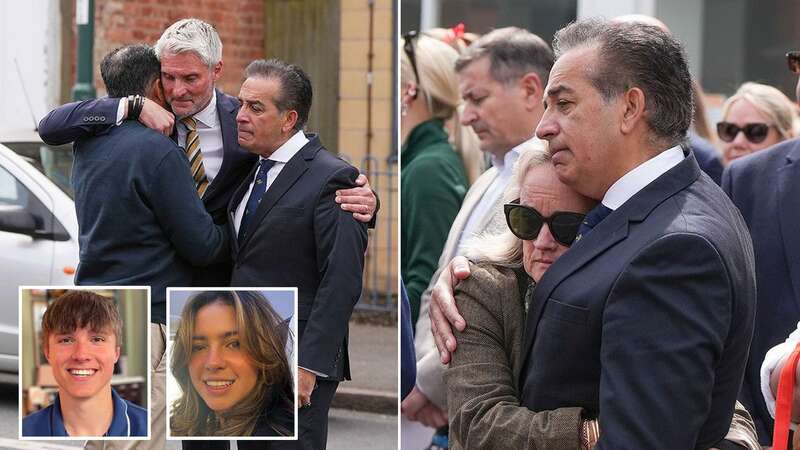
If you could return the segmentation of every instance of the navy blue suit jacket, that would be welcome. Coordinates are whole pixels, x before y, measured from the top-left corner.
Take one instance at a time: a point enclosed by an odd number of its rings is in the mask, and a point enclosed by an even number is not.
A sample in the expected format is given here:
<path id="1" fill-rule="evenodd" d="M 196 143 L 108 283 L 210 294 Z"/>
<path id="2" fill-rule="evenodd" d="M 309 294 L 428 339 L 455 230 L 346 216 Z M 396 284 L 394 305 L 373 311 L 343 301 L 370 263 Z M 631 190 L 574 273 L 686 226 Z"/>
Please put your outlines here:
<path id="1" fill-rule="evenodd" d="M 226 208 L 236 188 L 257 159 L 257 156 L 241 148 L 238 144 L 236 117 L 239 106 L 238 99 L 216 90 L 217 111 L 223 139 L 223 161 L 219 172 L 210 185 L 202 199 L 205 208 L 217 224 L 224 224 L 226 220 Z M 104 97 L 98 99 L 67 104 L 56 108 L 41 120 L 39 126 L 39 134 L 45 142 L 52 145 L 59 145 L 74 141 L 79 138 L 105 132 L 115 123 L 119 99 Z M 231 262 L 220 262 L 207 267 L 197 268 L 194 273 L 193 284 L 203 286 L 227 286 L 230 281 Z M 177 140 L 177 133 L 173 133 L 173 140 Z"/>
<path id="2" fill-rule="evenodd" d="M 760 389 L 760 367 L 766 353 L 773 346 L 784 341 L 789 333 L 794 330 L 800 317 L 800 234 L 798 230 L 800 219 L 800 139 L 793 139 L 740 159 L 734 160 L 724 173 L 722 186 L 733 202 L 740 210 L 750 230 L 755 255 L 758 298 L 756 313 L 756 324 L 745 379 L 740 399 L 754 417 L 761 445 L 771 445 L 773 421 L 766 408 Z"/>
<path id="3" fill-rule="evenodd" d="M 710 178 L 702 174 L 692 154 L 641 190 L 581 239 L 549 268 L 535 289 L 526 324 L 521 382 L 521 403 L 534 411 L 551 410 L 561 407 L 583 407 L 589 415 L 599 417 L 601 433 L 597 449 L 707 449 L 723 439 L 729 428 L 743 374 L 752 332 L 755 303 L 755 273 L 749 234 L 739 212 Z"/>
<path id="4" fill-rule="evenodd" d="M 334 201 L 336 190 L 351 187 L 359 171 L 324 149 L 317 136 L 309 136 L 310 141 L 288 161 L 264 195 L 253 217 L 248 220 L 246 238 L 233 244 L 234 264 L 231 286 L 296 286 L 298 290 L 298 366 L 328 375 L 331 380 L 350 379 L 347 349 L 348 320 L 361 294 L 364 257 L 367 241 L 366 225 L 355 220 L 351 213 L 343 211 Z M 229 206 L 229 223 L 234 237 L 233 216 L 237 206 L 243 200 L 258 165 L 255 164 L 234 195 Z"/>

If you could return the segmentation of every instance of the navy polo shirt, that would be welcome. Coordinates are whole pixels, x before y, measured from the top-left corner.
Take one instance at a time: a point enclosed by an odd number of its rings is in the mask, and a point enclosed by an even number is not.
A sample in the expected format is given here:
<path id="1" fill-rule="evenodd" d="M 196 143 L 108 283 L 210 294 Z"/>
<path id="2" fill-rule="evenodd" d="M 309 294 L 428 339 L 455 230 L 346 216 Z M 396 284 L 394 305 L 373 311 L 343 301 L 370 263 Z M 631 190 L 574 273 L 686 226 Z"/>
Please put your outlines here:
<path id="1" fill-rule="evenodd" d="M 115 437 L 145 437 L 147 433 L 147 410 L 141 407 L 121 398 L 112 388 L 113 413 L 112 422 L 104 436 Z M 57 394 L 53 404 L 37 412 L 24 417 L 22 423 L 22 436 L 40 436 L 69 437 L 64 425 L 60 404 L 59 396 Z"/>

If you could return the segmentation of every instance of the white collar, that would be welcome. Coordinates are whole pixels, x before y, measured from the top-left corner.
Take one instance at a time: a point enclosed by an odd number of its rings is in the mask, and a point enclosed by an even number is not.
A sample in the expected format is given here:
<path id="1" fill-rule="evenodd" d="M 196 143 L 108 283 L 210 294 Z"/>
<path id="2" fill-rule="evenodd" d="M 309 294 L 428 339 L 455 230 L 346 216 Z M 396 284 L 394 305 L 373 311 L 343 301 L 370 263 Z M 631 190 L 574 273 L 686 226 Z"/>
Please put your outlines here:
<path id="1" fill-rule="evenodd" d="M 683 151 L 681 147 L 677 145 L 662 152 L 646 161 L 630 171 L 613 183 L 604 196 L 602 200 L 602 204 L 613 210 L 617 209 L 638 192 L 660 176 L 682 161 L 684 157 Z"/>
<path id="2" fill-rule="evenodd" d="M 530 145 L 532 143 L 537 143 L 541 141 L 535 136 L 530 139 L 522 142 L 514 147 L 509 151 L 505 153 L 502 159 L 498 158 L 496 155 L 492 154 L 490 158 L 493 166 L 497 168 L 498 171 L 503 172 L 507 169 L 512 169 L 526 145 Z"/>
<path id="3" fill-rule="evenodd" d="M 217 113 L 216 100 L 216 89 L 214 89 L 212 93 L 212 97 L 208 105 L 200 111 L 192 116 L 198 123 L 203 125 L 208 128 L 213 128 L 218 126 L 219 121 Z"/>
<path id="4" fill-rule="evenodd" d="M 263 159 L 269 159 L 281 163 L 286 163 L 309 142 L 309 140 L 302 131 L 298 131 L 293 135 L 283 144 L 267 158 L 260 157 Z"/>

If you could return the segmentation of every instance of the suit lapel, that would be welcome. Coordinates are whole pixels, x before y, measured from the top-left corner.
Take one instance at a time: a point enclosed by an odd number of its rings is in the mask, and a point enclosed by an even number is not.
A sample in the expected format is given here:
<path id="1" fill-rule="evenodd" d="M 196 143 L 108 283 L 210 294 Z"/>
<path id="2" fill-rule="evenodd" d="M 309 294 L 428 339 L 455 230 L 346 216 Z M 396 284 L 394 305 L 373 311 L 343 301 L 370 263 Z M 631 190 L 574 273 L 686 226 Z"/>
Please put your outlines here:
<path id="1" fill-rule="evenodd" d="M 439 261 L 439 267 L 441 267 L 449 262 L 456 254 L 461 237 L 465 227 L 473 211 L 487 189 L 498 174 L 497 168 L 491 167 L 485 174 L 478 178 L 473 186 L 468 193 L 452 225 L 445 245 Z"/>
<path id="2" fill-rule="evenodd" d="M 796 182 L 800 174 L 800 164 L 798 160 L 800 156 L 800 147 L 796 147 L 787 156 L 787 164 L 778 170 L 777 191 L 778 198 L 777 203 L 778 208 L 779 227 L 784 246 L 784 250 L 788 268 L 790 274 L 800 274 L 800 260 L 797 256 L 800 252 L 800 236 L 796 230 L 800 215 L 797 211 L 798 199 L 800 199 L 800 183 Z M 790 276 L 793 287 L 795 303 L 800 307 L 800 276 Z"/>
<path id="3" fill-rule="evenodd" d="M 548 269 L 536 287 L 532 299 L 533 304 L 528 306 L 529 313 L 526 320 L 522 367 L 526 368 L 541 315 L 548 299 L 561 282 L 597 257 L 625 239 L 629 234 L 630 225 L 644 221 L 657 206 L 694 182 L 699 176 L 700 170 L 693 155 L 689 153 L 684 160 L 638 192 L 593 229 L 585 238 L 577 242 Z"/>
<path id="4" fill-rule="evenodd" d="M 217 114 L 219 119 L 223 145 L 223 158 L 221 167 L 214 180 L 209 186 L 202 199 L 206 205 L 218 190 L 220 185 L 224 184 L 223 180 L 232 162 L 232 158 L 228 155 L 238 148 L 238 140 L 236 120 L 237 105 L 232 102 L 221 92 L 216 90 L 217 108 Z"/>
<path id="5" fill-rule="evenodd" d="M 229 230 L 232 236 L 234 257 L 238 254 L 239 246 L 237 235 L 237 231 L 235 227 L 235 214 L 238 207 L 247 191 L 259 165 L 257 161 L 250 170 L 247 175 L 238 186 L 234 192 L 227 206 Z"/>
<path id="6" fill-rule="evenodd" d="M 253 232 L 267 214 L 275 205 L 280 198 L 289 190 L 308 168 L 308 164 L 305 160 L 311 160 L 319 149 L 318 140 L 314 139 L 310 141 L 287 162 L 275 180 L 267 189 L 262 198 L 254 215 L 249 221 L 245 240 L 240 244 L 243 248 L 253 236 Z"/>

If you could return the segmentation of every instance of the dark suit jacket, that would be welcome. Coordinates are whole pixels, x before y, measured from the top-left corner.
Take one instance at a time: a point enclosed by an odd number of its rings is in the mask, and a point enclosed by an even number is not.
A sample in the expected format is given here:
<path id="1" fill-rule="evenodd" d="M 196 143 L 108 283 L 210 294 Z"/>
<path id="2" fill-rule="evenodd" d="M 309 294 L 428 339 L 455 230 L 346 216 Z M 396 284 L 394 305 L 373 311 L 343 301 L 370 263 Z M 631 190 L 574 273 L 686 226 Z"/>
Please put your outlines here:
<path id="1" fill-rule="evenodd" d="M 309 136 L 310 140 L 297 154 L 292 157 L 266 192 L 253 216 L 248 223 L 247 238 L 233 245 L 234 264 L 231 286 L 298 286 L 298 365 L 325 374 L 333 380 L 350 379 L 347 347 L 348 321 L 361 292 L 364 254 L 367 241 L 366 225 L 355 220 L 351 214 L 342 210 L 334 201 L 336 189 L 351 187 L 358 174 L 356 169 L 324 149 L 317 136 Z M 230 227 L 233 231 L 233 213 L 245 196 L 257 164 L 236 191 L 228 207 Z"/>
<path id="2" fill-rule="evenodd" d="M 524 295 L 528 287 L 528 277 L 523 273 L 519 280 L 514 270 L 483 263 L 470 266 L 471 276 L 456 286 L 455 293 L 457 305 L 468 326 L 464 331 L 455 333 L 458 346 L 444 375 L 447 386 L 447 400 L 451 449 L 531 449 L 580 450 L 581 407 L 563 408 L 553 411 L 536 412 L 519 405 L 519 393 L 517 389 L 521 366 L 520 349 L 523 343 L 525 319 Z"/>
<path id="3" fill-rule="evenodd" d="M 217 109 L 223 140 L 223 161 L 219 172 L 201 200 L 216 224 L 224 224 L 227 218 L 226 208 L 236 188 L 257 159 L 257 156 L 241 148 L 238 144 L 236 117 L 239 106 L 238 99 L 216 90 Z M 119 99 L 104 97 L 98 99 L 67 104 L 53 110 L 40 121 L 39 128 L 40 135 L 45 142 L 52 145 L 59 145 L 71 142 L 81 137 L 107 133 L 115 122 Z M 230 281 L 231 262 L 223 262 L 206 267 L 196 269 L 193 275 L 193 285 L 202 286 L 227 286 Z M 178 140 L 176 131 L 173 135 L 173 140 Z"/>
<path id="4" fill-rule="evenodd" d="M 749 234 L 739 212 L 709 177 L 702 175 L 692 154 L 632 197 L 554 263 L 539 282 L 530 307 L 523 350 L 522 404 L 537 412 L 568 406 L 582 406 L 589 414 L 599 416 L 601 433 L 597 449 L 707 449 L 723 439 L 729 427 L 744 372 L 752 332 L 755 303 L 755 271 Z"/>
<path id="5" fill-rule="evenodd" d="M 740 398 L 754 417 L 761 443 L 768 446 L 771 442 L 773 421 L 766 408 L 760 389 L 760 367 L 766 353 L 773 346 L 784 341 L 787 335 L 794 330 L 800 317 L 800 236 L 798 229 L 800 215 L 800 140 L 794 139 L 732 162 L 724 174 L 722 187 L 740 210 L 750 230 L 755 254 L 758 297 L 756 312 L 756 322 L 745 379 Z"/>

